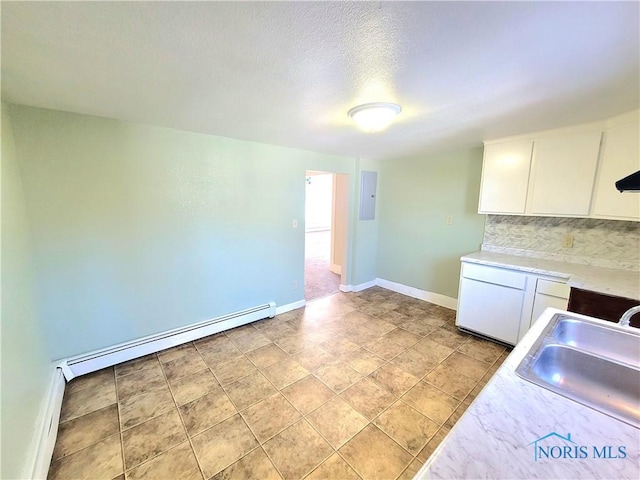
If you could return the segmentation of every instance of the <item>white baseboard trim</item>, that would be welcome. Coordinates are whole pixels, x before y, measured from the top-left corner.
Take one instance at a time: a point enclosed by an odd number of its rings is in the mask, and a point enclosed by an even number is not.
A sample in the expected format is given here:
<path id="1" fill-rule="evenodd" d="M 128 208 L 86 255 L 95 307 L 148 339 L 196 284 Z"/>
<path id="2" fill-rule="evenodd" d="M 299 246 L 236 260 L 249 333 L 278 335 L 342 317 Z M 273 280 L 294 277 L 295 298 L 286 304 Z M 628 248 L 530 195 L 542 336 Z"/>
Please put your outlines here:
<path id="1" fill-rule="evenodd" d="M 376 285 L 376 282 L 377 281 L 373 280 L 371 281 L 356 285 L 342 285 L 342 283 L 339 287 L 340 291 L 345 292 L 358 292 L 372 287 Z"/>
<path id="2" fill-rule="evenodd" d="M 45 397 L 43 400 L 40 413 L 36 424 L 39 429 L 37 436 L 32 446 L 29 456 L 30 461 L 27 465 L 27 470 L 22 478 L 41 479 L 46 479 L 47 477 L 56 441 L 61 409 L 66 384 L 62 369 L 55 365 L 52 368 L 51 380 Z"/>
<path id="3" fill-rule="evenodd" d="M 276 315 L 276 306 L 274 302 L 266 304 L 225 315 L 184 327 L 170 330 L 81 355 L 61 360 L 60 366 L 67 381 L 82 375 L 179 345 L 259 320 Z"/>
<path id="4" fill-rule="evenodd" d="M 276 308 L 275 313 L 277 315 L 279 315 L 283 313 L 300 308 L 302 308 L 306 306 L 306 299 L 305 301 L 304 299 L 299 301 L 284 305 L 281 306 Z"/>
<path id="5" fill-rule="evenodd" d="M 339 275 L 341 275 L 341 265 L 331 264 L 329 270 L 333 273 Z"/>
<path id="6" fill-rule="evenodd" d="M 378 278 L 374 281 L 376 285 L 386 289 L 435 304 L 441 306 L 454 310 L 457 310 L 457 299 L 437 293 L 425 291 L 420 289 L 384 279 Z"/>

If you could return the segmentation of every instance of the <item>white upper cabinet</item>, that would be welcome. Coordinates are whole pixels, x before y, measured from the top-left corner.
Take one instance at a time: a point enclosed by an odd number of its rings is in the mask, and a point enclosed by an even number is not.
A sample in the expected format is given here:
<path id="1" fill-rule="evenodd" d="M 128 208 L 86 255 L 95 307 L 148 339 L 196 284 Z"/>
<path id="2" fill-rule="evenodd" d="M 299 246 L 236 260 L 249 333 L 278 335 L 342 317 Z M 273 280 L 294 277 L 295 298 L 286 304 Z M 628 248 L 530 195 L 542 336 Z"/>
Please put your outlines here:
<path id="1" fill-rule="evenodd" d="M 536 139 L 535 143 L 533 160 L 532 189 L 530 214 L 536 215 L 589 216 L 593 188 L 596 172 L 601 136 L 601 130 L 596 131 L 574 133 L 569 135 L 557 135 Z"/>
<path id="2" fill-rule="evenodd" d="M 527 187 L 529 179 L 533 141 L 517 141 L 489 145 L 485 145 L 484 154 L 481 190 L 479 204 L 479 213 L 499 213 L 524 214 L 527 196 Z"/>
<path id="3" fill-rule="evenodd" d="M 603 152 L 595 192 L 593 215 L 600 218 L 618 218 L 622 220 L 640 220 L 640 194 L 633 192 L 620 193 L 615 187 L 615 182 L 620 179 L 640 170 L 640 125 L 636 122 L 615 127 L 606 131 L 603 144 Z"/>
<path id="4" fill-rule="evenodd" d="M 485 142 L 484 155 L 478 213 L 534 216 L 581 217 L 640 221 L 640 194 L 631 192 L 619 193 L 615 188 L 616 181 L 640 170 L 640 110 L 636 110 L 602 121 Z"/>

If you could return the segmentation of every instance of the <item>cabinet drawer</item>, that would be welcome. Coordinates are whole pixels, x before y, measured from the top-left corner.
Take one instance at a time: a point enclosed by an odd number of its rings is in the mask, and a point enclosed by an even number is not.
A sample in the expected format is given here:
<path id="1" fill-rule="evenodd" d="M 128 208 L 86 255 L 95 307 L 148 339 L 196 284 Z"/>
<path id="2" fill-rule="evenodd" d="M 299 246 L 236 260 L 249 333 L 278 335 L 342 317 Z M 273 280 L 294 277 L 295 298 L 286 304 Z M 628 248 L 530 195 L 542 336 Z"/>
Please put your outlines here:
<path id="1" fill-rule="evenodd" d="M 464 263 L 463 268 L 462 277 L 493 284 L 500 285 L 517 289 L 524 290 L 526 286 L 526 276 L 521 273 L 497 268 L 474 264 L 470 264 Z"/>
<path id="2" fill-rule="evenodd" d="M 570 292 L 570 287 L 565 283 L 540 279 L 537 282 L 536 293 L 538 293 L 563 299 L 568 300 Z"/>

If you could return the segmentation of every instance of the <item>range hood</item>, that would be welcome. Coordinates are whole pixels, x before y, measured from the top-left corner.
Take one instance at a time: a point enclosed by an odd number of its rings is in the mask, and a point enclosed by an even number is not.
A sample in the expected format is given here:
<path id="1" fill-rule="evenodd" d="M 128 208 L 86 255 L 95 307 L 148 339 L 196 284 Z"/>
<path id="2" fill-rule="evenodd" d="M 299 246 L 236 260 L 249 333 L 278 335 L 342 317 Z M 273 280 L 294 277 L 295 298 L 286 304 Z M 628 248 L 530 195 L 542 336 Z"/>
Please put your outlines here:
<path id="1" fill-rule="evenodd" d="M 633 191 L 640 192 L 640 170 L 636 172 L 615 182 L 615 188 L 621 192 L 628 191 Z"/>

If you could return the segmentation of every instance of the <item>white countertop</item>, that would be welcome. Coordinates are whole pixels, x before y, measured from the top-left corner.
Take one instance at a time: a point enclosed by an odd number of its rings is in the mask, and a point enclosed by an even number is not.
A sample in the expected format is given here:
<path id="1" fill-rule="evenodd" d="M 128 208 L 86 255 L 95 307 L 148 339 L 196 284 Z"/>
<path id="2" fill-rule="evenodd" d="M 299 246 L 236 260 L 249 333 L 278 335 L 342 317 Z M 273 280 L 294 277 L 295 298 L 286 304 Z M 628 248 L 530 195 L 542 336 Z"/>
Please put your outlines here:
<path id="1" fill-rule="evenodd" d="M 632 426 L 531 383 L 516 375 L 515 370 L 552 318 L 559 310 L 547 309 L 516 347 L 414 478 L 419 479 L 439 478 L 454 479 L 489 478 L 539 478 L 558 479 L 589 478 L 640 479 L 640 430 Z M 534 461 L 534 441 L 554 432 L 566 438 L 568 433 L 575 444 L 586 447 L 588 458 L 544 458 Z M 593 458 L 593 447 L 600 449 L 604 446 L 612 446 L 615 454 L 618 446 L 626 447 L 626 458 Z M 554 436 L 542 441 L 545 446 L 568 445 Z M 591 318 L 571 313 L 573 317 Z"/>
<path id="2" fill-rule="evenodd" d="M 538 274 L 552 276 L 568 280 L 569 286 L 586 290 L 628 298 L 640 300 L 640 272 L 636 271 L 601 267 L 522 256 L 482 251 L 462 256 L 461 261 L 513 269 Z"/>

